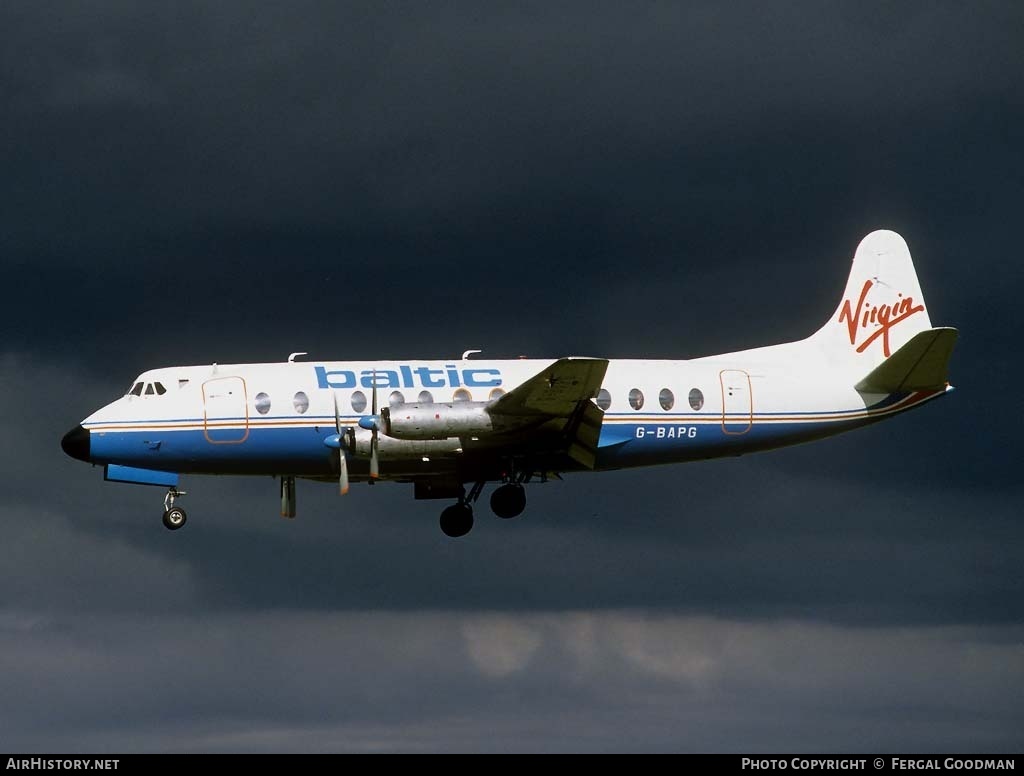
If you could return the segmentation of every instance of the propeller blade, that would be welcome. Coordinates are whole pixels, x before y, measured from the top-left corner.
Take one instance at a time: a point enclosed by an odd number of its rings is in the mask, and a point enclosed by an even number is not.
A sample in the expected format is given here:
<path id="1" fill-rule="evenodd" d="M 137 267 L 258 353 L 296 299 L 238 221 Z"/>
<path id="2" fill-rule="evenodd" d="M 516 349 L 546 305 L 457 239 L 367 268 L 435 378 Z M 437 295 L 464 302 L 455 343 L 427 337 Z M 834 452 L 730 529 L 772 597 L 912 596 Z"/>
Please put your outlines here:
<path id="1" fill-rule="evenodd" d="M 371 433 L 370 454 L 369 475 L 372 481 L 379 478 L 378 445 L 378 431 L 375 427 Z"/>
<path id="2" fill-rule="evenodd" d="M 347 458 L 345 452 L 344 436 L 342 430 L 336 392 L 333 397 L 334 399 L 334 407 L 336 428 L 339 439 L 339 495 L 346 495 L 349 490 L 349 479 L 347 467 Z"/>
<path id="3" fill-rule="evenodd" d="M 372 481 L 379 477 L 378 449 L 378 428 L 380 421 L 378 414 L 378 400 L 376 374 L 375 369 L 372 374 L 373 383 L 372 392 L 372 415 L 374 419 L 373 427 L 371 433 L 370 464 L 369 475 Z"/>
<path id="4" fill-rule="evenodd" d="M 345 453 L 344 446 L 339 449 L 339 465 L 340 469 L 339 480 L 339 495 L 346 495 L 349 491 L 349 479 L 347 467 L 347 457 Z"/>

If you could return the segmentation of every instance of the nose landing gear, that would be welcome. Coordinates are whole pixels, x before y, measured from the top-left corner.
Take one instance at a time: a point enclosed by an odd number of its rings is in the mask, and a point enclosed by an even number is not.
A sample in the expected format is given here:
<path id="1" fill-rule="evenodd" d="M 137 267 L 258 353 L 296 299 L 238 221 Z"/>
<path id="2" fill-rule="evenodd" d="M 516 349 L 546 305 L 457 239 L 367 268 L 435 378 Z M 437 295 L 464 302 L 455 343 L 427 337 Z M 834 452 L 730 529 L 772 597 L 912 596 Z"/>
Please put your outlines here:
<path id="1" fill-rule="evenodd" d="M 165 509 L 162 520 L 165 527 L 170 530 L 178 530 L 187 522 L 187 515 L 185 511 L 179 507 L 174 506 L 175 500 L 180 497 L 186 495 L 186 491 L 180 491 L 173 487 L 167 491 L 164 503 Z"/>

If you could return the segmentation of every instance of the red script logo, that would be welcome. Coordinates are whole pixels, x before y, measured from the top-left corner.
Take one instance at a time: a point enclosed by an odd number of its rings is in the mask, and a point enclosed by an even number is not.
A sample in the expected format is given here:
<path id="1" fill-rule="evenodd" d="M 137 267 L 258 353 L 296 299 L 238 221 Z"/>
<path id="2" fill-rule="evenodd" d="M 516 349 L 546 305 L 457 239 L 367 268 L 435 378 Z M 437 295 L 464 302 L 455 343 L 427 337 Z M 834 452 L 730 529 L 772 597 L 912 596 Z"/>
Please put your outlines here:
<path id="1" fill-rule="evenodd" d="M 869 291 L 874 284 L 871 280 L 866 280 L 862 290 L 856 308 L 852 307 L 850 299 L 845 300 L 839 314 L 838 323 L 846 321 L 851 345 L 856 345 L 856 352 L 861 353 L 874 341 L 882 337 L 885 358 L 891 354 L 889 339 L 889 332 L 892 327 L 916 313 L 924 311 L 924 304 L 914 305 L 913 298 L 899 294 L 900 300 L 891 305 L 887 304 L 866 306 L 866 299 Z M 857 344 L 858 328 L 867 329 L 870 324 L 876 327 L 871 333 Z"/>

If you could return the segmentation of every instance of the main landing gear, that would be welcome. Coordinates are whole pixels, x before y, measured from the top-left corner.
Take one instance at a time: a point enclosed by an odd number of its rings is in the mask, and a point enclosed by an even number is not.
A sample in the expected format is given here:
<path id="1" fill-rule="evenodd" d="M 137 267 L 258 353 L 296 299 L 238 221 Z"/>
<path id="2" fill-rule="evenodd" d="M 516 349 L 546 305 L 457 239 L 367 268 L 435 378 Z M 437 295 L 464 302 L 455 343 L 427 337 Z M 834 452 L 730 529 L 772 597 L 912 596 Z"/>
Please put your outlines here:
<path id="1" fill-rule="evenodd" d="M 187 515 L 185 511 L 179 507 L 174 506 L 175 500 L 180 497 L 186 495 L 186 491 L 180 491 L 173 487 L 169 489 L 164 502 L 165 509 L 162 520 L 165 527 L 170 530 L 178 530 L 187 522 Z"/>
<path id="2" fill-rule="evenodd" d="M 526 494 L 524 486 L 518 482 L 505 484 L 497 488 L 491 495 L 490 504 L 492 510 L 499 518 L 508 519 L 516 517 L 524 511 L 526 504 Z"/>
<path id="3" fill-rule="evenodd" d="M 449 537 L 456 538 L 468 534 L 474 525 L 474 521 L 472 504 L 476 501 L 482 491 L 485 484 L 483 481 L 477 481 L 467 495 L 464 490 L 457 503 L 443 510 L 440 517 L 440 526 L 443 533 Z"/>
<path id="4" fill-rule="evenodd" d="M 440 526 L 443 533 L 448 536 L 455 538 L 463 536 L 471 530 L 474 524 L 472 505 L 461 499 L 458 503 L 448 507 L 440 514 Z"/>
<path id="5" fill-rule="evenodd" d="M 485 484 L 482 480 L 475 483 L 470 491 L 461 495 L 457 503 L 445 509 L 440 515 L 440 526 L 443 533 L 450 537 L 456 538 L 468 534 L 474 525 L 473 505 L 479 497 Z M 508 519 L 516 517 L 524 511 L 526 504 L 526 494 L 523 482 L 527 477 L 524 472 L 519 477 L 500 486 L 491 494 L 490 505 L 492 510 L 499 518 Z"/>

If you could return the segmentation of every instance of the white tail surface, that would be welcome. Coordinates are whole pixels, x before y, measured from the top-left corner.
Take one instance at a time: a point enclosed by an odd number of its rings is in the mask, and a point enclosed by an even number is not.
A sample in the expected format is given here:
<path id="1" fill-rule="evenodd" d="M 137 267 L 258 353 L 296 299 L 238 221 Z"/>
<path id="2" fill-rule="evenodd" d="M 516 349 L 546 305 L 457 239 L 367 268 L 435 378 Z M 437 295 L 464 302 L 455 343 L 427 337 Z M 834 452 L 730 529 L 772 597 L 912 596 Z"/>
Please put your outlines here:
<path id="1" fill-rule="evenodd" d="M 860 243 L 856 251 L 846 288 L 836 311 L 826 324 L 807 340 L 806 344 L 813 344 L 831 366 L 846 369 L 861 376 L 866 375 L 919 333 L 932 328 L 928 312 L 907 244 L 899 234 L 885 229 L 869 233 Z"/>

